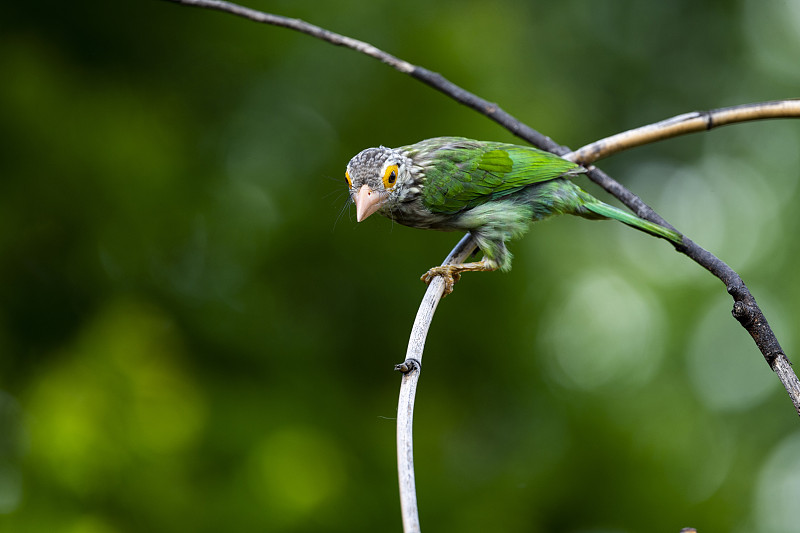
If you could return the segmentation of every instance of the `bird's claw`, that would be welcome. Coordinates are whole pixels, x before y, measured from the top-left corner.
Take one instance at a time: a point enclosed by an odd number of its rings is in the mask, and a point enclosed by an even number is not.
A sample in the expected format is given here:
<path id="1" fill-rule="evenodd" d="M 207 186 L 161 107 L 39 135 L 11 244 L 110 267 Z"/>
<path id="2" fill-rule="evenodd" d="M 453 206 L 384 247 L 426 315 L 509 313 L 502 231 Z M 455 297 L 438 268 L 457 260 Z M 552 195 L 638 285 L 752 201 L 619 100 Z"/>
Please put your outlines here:
<path id="1" fill-rule="evenodd" d="M 420 278 L 428 285 L 435 277 L 440 276 L 444 279 L 445 285 L 442 297 L 445 297 L 453 291 L 454 285 L 461 278 L 461 271 L 450 265 L 444 265 L 431 268 Z"/>

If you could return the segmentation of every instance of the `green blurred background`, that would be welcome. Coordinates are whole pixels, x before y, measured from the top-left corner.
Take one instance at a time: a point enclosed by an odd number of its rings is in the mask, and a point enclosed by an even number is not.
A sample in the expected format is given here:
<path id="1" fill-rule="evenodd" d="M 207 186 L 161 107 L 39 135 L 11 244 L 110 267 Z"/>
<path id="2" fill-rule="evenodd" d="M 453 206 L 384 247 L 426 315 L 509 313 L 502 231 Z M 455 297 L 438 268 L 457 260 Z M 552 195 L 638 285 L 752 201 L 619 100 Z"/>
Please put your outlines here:
<path id="1" fill-rule="evenodd" d="M 401 531 L 395 472 L 394 425 L 399 377 L 391 368 L 404 357 L 408 333 L 424 288 L 418 276 L 445 256 L 460 235 L 407 229 L 375 217 L 360 225 L 345 205 L 344 168 L 350 157 L 367 146 L 405 144 L 444 134 L 513 142 L 511 135 L 480 115 L 371 59 L 284 29 L 164 2 L 48 2 L 6 4 L 0 25 L 0 528 L 15 533 Z M 563 217 L 540 225 L 511 247 L 516 257 L 512 273 L 468 274 L 440 307 L 429 338 L 417 402 L 415 446 L 421 518 L 424 531 L 581 532 L 673 531 L 689 525 L 706 532 L 796 532 L 800 521 L 800 422 L 780 385 L 747 335 L 730 316 L 731 301 L 720 282 L 664 243 L 620 225 Z M 306 20 L 362 40 L 446 76 L 572 148 L 611 134 L 688 111 L 794 96 L 800 94 L 800 1 L 546 2 L 499 1 L 317 2 L 251 0 L 248 6 Z M 683 232 L 733 266 L 751 287 L 790 356 L 796 358 L 800 289 L 797 280 L 800 121 L 773 121 L 740 125 L 637 149 L 603 162 L 602 167 L 640 195 Z"/>

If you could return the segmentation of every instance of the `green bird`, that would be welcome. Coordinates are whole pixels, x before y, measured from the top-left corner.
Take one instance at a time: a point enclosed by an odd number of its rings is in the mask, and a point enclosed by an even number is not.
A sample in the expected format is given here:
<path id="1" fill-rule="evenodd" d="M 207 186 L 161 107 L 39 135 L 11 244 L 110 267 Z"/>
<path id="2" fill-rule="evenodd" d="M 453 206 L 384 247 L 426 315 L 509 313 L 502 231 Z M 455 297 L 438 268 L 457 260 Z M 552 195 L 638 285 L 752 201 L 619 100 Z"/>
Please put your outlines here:
<path id="1" fill-rule="evenodd" d="M 362 221 L 376 212 L 406 226 L 447 231 L 470 231 L 484 256 L 481 261 L 433 267 L 421 278 L 427 283 L 440 274 L 445 280 L 445 295 L 449 294 L 463 271 L 510 270 L 512 257 L 505 243 L 524 234 L 530 223 L 558 214 L 569 214 L 591 219 L 614 219 L 637 229 L 680 245 L 682 241 L 681 234 L 604 203 L 587 193 L 568 179 L 587 170 L 551 153 L 534 148 L 497 142 L 486 142 L 458 137 L 440 137 L 397 148 L 378 147 L 365 149 L 350 160 L 345 173 L 350 196 L 356 207 L 357 221 Z"/>

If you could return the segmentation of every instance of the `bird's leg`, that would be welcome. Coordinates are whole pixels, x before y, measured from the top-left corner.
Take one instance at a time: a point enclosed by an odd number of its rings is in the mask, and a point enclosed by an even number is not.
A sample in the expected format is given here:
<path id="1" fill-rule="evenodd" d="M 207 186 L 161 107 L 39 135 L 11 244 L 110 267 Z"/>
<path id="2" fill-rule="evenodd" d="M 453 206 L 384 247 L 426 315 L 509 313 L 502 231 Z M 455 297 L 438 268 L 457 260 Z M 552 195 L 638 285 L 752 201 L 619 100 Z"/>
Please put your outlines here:
<path id="1" fill-rule="evenodd" d="M 443 297 L 449 295 L 453 290 L 454 284 L 459 280 L 462 272 L 471 271 L 493 271 L 498 269 L 497 263 L 485 257 L 481 261 L 475 262 L 436 266 L 428 270 L 420 279 L 428 285 L 437 276 L 442 276 L 445 282 Z"/>

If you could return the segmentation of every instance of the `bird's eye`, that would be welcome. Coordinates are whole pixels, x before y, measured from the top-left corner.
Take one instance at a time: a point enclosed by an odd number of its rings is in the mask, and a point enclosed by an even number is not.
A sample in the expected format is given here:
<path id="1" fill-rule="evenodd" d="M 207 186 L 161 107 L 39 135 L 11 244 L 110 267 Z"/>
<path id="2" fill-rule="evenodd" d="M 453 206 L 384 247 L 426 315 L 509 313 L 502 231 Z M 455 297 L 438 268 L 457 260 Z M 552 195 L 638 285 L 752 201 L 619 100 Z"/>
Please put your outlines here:
<path id="1" fill-rule="evenodd" d="M 348 187 L 348 188 L 352 189 L 353 185 L 352 186 L 352 181 L 351 179 L 348 171 L 346 171 L 345 176 Z"/>
<path id="2" fill-rule="evenodd" d="M 385 170 L 383 180 L 383 184 L 386 189 L 390 189 L 395 185 L 398 175 L 398 165 L 389 165 Z"/>

